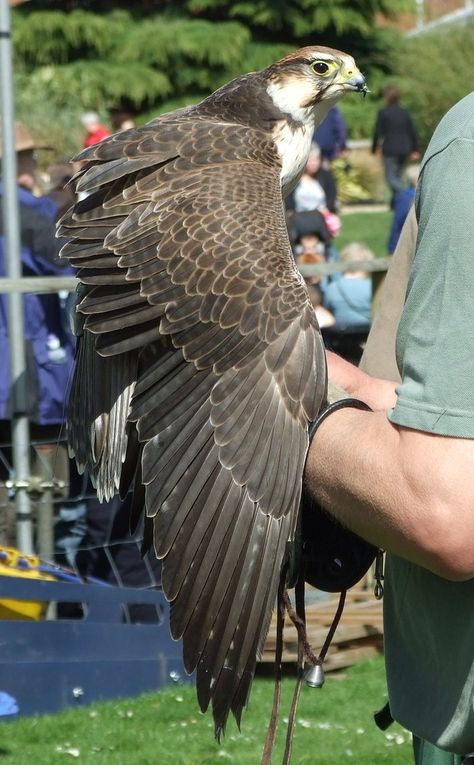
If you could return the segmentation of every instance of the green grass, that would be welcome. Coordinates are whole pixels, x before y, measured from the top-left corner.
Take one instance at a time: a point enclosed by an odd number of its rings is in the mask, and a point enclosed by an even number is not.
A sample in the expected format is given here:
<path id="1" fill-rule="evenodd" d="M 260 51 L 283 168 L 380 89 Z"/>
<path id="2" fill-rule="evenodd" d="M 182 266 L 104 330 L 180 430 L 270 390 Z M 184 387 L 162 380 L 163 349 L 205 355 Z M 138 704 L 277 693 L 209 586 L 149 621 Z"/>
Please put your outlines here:
<path id="1" fill-rule="evenodd" d="M 388 211 L 348 212 L 342 214 L 342 225 L 341 232 L 336 238 L 334 243 L 339 252 L 348 242 L 356 241 L 364 243 L 370 247 L 377 257 L 387 256 L 387 244 L 392 218 L 392 212 Z"/>
<path id="2" fill-rule="evenodd" d="M 241 734 L 232 719 L 228 725 L 226 736 L 219 745 L 214 739 L 211 715 L 198 713 L 194 689 L 190 686 L 174 686 L 161 692 L 136 699 L 105 703 L 48 716 L 22 719 L 0 725 L 0 763 L 7 765 L 50 765 L 75 760 L 84 765 L 216 765 L 227 762 L 237 765 L 259 765 L 272 702 L 273 684 L 271 679 L 257 678 L 254 682 L 249 707 L 243 717 Z M 406 765 L 411 762 L 410 735 L 396 724 L 384 733 L 376 728 L 371 715 L 385 702 L 385 685 L 382 658 L 354 666 L 343 676 L 329 675 L 323 690 L 303 688 L 301 696 L 293 750 L 293 765 L 332 765 L 336 762 L 352 762 L 356 765 Z M 282 718 L 287 716 L 295 681 L 286 677 L 283 685 Z M 285 725 L 281 723 L 273 762 L 278 765 L 282 758 Z"/>

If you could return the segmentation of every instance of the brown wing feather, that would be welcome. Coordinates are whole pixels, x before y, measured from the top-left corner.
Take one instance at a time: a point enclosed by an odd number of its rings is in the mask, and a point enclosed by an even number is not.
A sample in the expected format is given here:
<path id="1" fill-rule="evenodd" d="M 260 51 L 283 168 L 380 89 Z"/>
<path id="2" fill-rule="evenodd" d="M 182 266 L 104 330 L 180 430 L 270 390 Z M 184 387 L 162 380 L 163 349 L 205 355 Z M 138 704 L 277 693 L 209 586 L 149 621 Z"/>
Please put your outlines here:
<path id="1" fill-rule="evenodd" d="M 263 132 L 240 125 L 220 123 L 188 110 L 111 138 L 81 156 L 90 161 L 79 176 L 79 187 L 91 195 L 62 219 L 60 232 L 71 239 L 63 253 L 78 267 L 87 291 L 78 309 L 85 315 L 83 345 L 88 351 L 80 353 L 69 414 L 70 441 L 82 465 L 88 467 L 106 497 L 119 485 L 121 463 L 124 483 L 143 481 L 146 513 L 153 526 L 155 551 L 163 560 L 163 589 L 171 601 L 171 634 L 183 639 L 186 669 L 197 670 L 198 699 L 203 709 L 212 701 L 217 734 L 224 728 L 230 709 L 239 721 L 248 697 L 258 652 L 265 639 L 287 542 L 292 538 L 298 507 L 309 420 L 315 418 L 324 396 L 326 379 L 323 345 L 304 284 L 295 268 L 287 236 L 279 180 L 279 161 L 273 141 Z M 106 391 L 116 368 L 122 376 Z M 109 370 L 101 383 L 101 366 Z M 142 495 L 136 485 L 137 503 Z"/>

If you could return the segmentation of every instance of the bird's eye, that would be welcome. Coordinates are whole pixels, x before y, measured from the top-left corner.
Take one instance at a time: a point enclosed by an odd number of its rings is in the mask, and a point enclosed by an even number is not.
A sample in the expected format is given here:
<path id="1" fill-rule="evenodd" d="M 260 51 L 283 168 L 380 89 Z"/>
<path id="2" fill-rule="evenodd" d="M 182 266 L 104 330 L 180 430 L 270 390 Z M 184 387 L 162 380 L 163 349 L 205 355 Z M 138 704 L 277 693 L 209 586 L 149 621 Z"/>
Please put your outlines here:
<path id="1" fill-rule="evenodd" d="M 318 61 L 312 65 L 313 70 L 318 74 L 321 75 L 326 74 L 329 70 L 329 66 L 326 62 Z"/>

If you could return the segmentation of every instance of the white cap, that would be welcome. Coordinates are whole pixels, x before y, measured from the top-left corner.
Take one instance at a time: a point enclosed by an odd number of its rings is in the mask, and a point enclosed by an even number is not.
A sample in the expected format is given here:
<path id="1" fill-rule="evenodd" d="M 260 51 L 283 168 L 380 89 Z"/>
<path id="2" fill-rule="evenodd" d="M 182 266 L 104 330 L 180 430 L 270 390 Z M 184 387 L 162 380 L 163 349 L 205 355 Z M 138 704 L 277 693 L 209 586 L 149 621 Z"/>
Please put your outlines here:
<path id="1" fill-rule="evenodd" d="M 99 115 L 95 112 L 90 111 L 92 112 L 87 112 L 82 115 L 81 118 L 81 123 L 85 126 L 96 123 L 100 122 L 100 120 Z"/>

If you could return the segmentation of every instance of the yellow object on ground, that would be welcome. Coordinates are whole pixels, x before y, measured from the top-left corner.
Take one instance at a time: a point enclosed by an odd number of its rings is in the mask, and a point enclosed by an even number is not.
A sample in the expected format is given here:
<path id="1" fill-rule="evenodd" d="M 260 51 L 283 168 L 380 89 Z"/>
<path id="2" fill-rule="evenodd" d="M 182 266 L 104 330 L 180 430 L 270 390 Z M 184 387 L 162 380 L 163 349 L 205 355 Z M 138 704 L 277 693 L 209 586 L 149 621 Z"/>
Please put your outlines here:
<path id="1" fill-rule="evenodd" d="M 55 577 L 37 570 L 41 562 L 38 557 L 24 554 L 14 548 L 0 546 L 0 576 L 4 576 L 55 581 Z M 39 601 L 30 601 L 7 599 L 1 599 L 0 604 L 0 619 L 17 620 L 39 620 L 44 617 L 48 603 Z"/>

